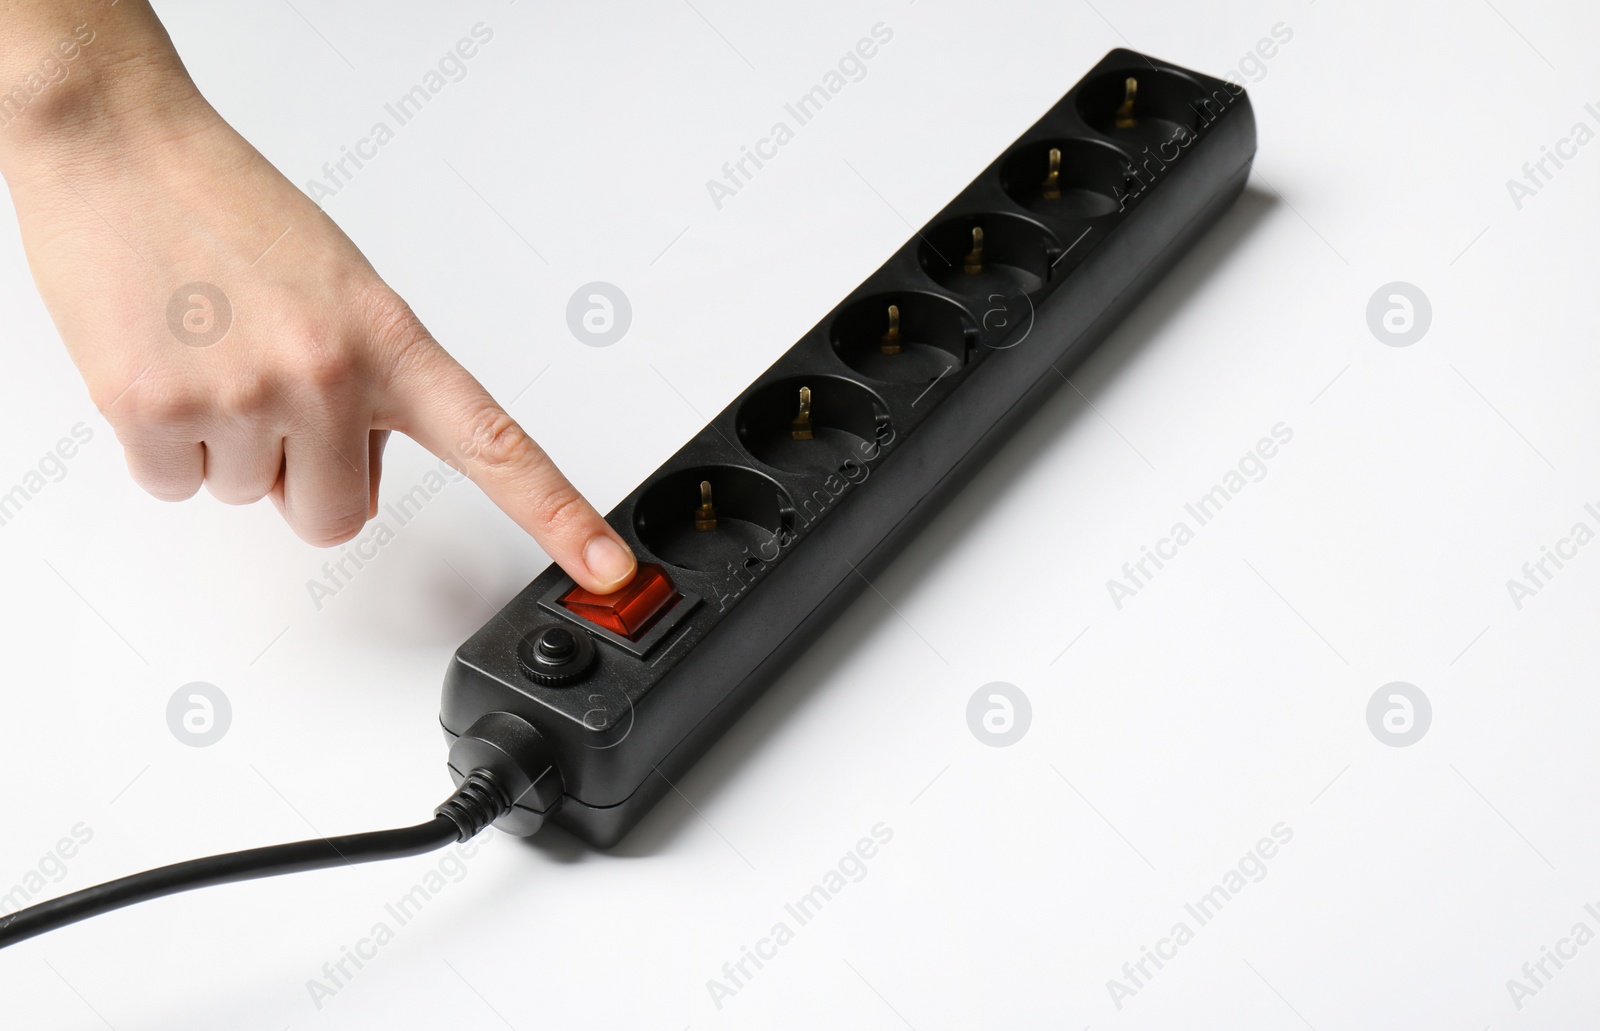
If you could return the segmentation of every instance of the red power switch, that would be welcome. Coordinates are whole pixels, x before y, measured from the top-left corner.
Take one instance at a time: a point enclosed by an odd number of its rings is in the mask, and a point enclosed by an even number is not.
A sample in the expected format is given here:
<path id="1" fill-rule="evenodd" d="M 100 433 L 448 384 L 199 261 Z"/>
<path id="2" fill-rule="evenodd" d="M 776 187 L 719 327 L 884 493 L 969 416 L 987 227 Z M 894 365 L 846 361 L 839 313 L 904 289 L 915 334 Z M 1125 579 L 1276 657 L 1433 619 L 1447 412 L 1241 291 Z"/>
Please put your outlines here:
<path id="1" fill-rule="evenodd" d="M 596 594 L 576 586 L 559 599 L 559 604 L 575 614 L 603 628 L 635 641 L 665 611 L 681 597 L 661 567 L 653 564 L 641 564 L 632 581 L 623 589 L 607 595 Z"/>

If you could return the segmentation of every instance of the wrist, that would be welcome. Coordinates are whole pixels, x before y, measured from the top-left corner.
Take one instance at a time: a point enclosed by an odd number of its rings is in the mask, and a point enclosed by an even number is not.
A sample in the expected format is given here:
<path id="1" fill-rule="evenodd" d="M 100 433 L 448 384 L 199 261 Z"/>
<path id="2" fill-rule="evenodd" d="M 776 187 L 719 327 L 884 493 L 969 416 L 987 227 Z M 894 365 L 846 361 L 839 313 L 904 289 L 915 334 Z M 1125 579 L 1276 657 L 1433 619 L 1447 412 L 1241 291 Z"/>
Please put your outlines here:
<path id="1" fill-rule="evenodd" d="M 141 53 L 119 55 L 107 49 L 91 55 L 95 40 L 91 30 L 86 30 L 88 44 L 69 36 L 74 49 L 64 40 L 56 54 L 36 71 L 29 71 L 10 91 L 0 82 L 0 171 L 14 191 L 61 175 L 94 174 L 114 168 L 145 147 L 192 132 L 217 118 L 177 60 Z"/>

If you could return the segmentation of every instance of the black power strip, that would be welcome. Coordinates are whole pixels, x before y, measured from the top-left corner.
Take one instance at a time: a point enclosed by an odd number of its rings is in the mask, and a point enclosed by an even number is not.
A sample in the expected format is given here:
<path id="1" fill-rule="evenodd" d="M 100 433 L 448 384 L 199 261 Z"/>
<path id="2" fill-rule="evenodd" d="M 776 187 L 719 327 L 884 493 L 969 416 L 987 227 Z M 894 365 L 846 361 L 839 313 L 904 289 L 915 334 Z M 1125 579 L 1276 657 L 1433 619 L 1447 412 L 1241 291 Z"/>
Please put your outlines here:
<path id="1" fill-rule="evenodd" d="M 1111 52 L 933 219 L 607 517 L 644 563 L 635 582 L 613 597 L 589 596 L 552 565 L 458 650 L 446 677 L 441 716 L 456 781 L 492 760 L 510 726 L 546 755 L 495 826 L 528 835 L 549 818 L 598 847 L 613 845 L 863 587 L 1040 404 L 1243 190 L 1255 149 L 1254 116 L 1243 88 L 1120 49 Z"/>

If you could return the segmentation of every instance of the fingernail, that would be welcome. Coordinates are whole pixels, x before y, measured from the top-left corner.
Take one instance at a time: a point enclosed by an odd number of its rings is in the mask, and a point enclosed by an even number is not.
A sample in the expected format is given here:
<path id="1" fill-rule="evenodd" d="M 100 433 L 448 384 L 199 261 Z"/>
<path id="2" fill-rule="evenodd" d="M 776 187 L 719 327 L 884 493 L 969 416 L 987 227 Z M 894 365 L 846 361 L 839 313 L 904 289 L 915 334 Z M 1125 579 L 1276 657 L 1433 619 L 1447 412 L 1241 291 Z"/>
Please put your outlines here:
<path id="1" fill-rule="evenodd" d="M 584 550 L 584 562 L 589 572 L 604 589 L 609 589 L 620 585 L 632 575 L 636 567 L 636 559 L 628 548 L 615 538 L 602 534 L 591 538 Z"/>

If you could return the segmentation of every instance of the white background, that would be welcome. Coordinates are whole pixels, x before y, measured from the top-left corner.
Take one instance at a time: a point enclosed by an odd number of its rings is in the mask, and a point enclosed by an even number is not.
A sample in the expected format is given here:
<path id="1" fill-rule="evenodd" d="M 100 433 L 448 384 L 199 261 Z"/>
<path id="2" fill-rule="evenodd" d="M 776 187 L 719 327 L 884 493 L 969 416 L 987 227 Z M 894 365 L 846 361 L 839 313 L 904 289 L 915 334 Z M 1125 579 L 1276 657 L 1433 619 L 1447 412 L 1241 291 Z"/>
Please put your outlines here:
<path id="1" fill-rule="evenodd" d="M 508 403 L 603 511 L 627 494 L 1115 45 L 1249 82 L 1261 132 L 1257 176 L 1237 207 L 971 486 L 620 848 L 598 855 L 556 830 L 527 845 L 501 835 L 319 1009 L 307 987 L 441 859 L 434 857 L 208 890 L 124 911 L 30 941 L 0 955 L 1 1024 L 19 1028 L 944 1028 L 1574 1028 L 1600 1011 L 1600 943 L 1587 945 L 1518 1009 L 1506 985 L 1600 901 L 1600 708 L 1595 693 L 1600 546 L 1587 546 L 1519 609 L 1506 585 L 1599 503 L 1594 312 L 1600 145 L 1587 145 L 1518 210 L 1505 183 L 1583 121 L 1600 130 L 1599 16 L 1591 4 L 1212 2 L 766 4 L 334 3 L 201 4 L 159 5 L 194 75 L 215 105 L 299 185 L 310 181 L 480 20 L 495 34 L 469 67 L 325 206 L 454 353 Z M 319 611 L 306 588 L 329 556 L 299 543 L 267 505 L 161 504 L 136 489 L 34 295 L 13 224 L 0 224 L 0 491 L 18 482 L 79 421 L 94 439 L 0 534 L 6 679 L 0 769 L 0 892 L 21 881 L 76 823 L 93 832 L 51 894 L 197 854 L 421 820 L 448 788 L 436 709 L 450 652 L 547 562 L 470 484 L 452 484 Z M 704 187 L 880 20 L 895 34 L 854 82 L 719 211 Z M 1267 469 L 1120 610 L 1106 586 L 1278 422 L 1295 433 Z M 718 1010 L 707 987 L 880 821 L 894 836 L 845 890 Z M 1278 823 L 1294 834 L 1250 885 L 1119 1008 L 1107 987 Z M 633 301 L 634 325 L 615 347 L 583 347 L 566 327 L 567 298 L 593 279 L 617 283 Z M 1432 327 L 1414 346 L 1387 347 L 1367 327 L 1368 298 L 1392 280 L 1416 284 L 1432 302 Z M 967 726 L 967 699 L 991 681 L 1015 683 L 1032 701 L 1032 727 L 1011 747 L 987 746 Z M 1418 744 L 1394 748 L 1368 729 L 1367 700 L 1392 680 L 1413 683 L 1432 700 L 1433 723 Z M 234 722 L 219 744 L 192 748 L 168 730 L 167 699 L 194 680 L 225 691 Z M 436 461 L 398 437 L 388 450 L 386 500 L 415 485 Z M 1246 56 L 1281 23 L 1293 38 L 1259 66 Z"/>

